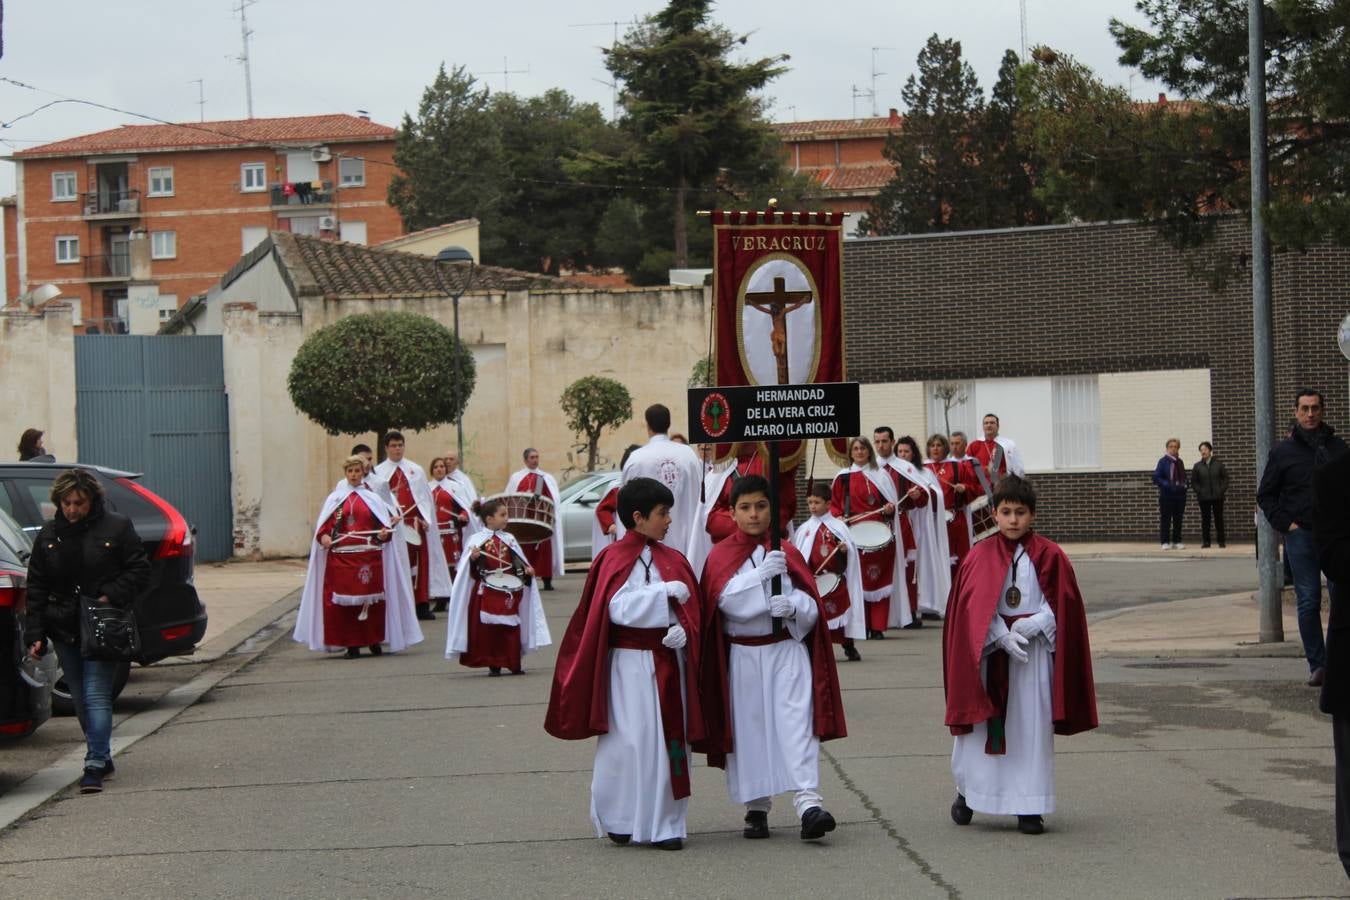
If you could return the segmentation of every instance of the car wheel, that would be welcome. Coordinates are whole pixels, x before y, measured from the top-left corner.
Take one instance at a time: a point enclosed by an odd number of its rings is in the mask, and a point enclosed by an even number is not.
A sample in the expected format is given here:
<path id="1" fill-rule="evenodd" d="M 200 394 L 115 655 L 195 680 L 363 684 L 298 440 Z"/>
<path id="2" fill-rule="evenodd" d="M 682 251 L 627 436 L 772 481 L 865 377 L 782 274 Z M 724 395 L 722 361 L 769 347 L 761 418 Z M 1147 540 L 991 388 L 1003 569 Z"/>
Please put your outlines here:
<path id="1" fill-rule="evenodd" d="M 58 666 L 52 693 L 52 711 L 54 715 L 71 716 L 75 714 L 74 704 L 64 677 L 64 674 Z M 112 685 L 111 699 L 115 701 L 119 697 L 127 682 L 131 665 L 129 661 L 119 663 L 115 672 Z"/>

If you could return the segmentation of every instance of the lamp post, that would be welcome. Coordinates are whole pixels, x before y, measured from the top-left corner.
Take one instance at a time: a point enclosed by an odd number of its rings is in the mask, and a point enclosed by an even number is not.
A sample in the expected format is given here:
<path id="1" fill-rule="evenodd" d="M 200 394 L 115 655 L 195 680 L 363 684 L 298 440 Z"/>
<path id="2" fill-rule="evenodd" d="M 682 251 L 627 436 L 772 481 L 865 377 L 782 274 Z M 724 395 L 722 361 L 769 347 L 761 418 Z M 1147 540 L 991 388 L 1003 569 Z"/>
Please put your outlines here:
<path id="1" fill-rule="evenodd" d="M 448 246 L 439 251 L 435 259 L 438 277 L 444 289 L 444 274 L 449 267 L 461 270 L 467 265 L 468 273 L 466 277 L 455 279 L 456 289 L 450 292 L 453 310 L 453 329 L 456 345 L 456 353 L 460 349 L 459 306 L 460 297 L 471 287 L 476 273 L 476 264 L 472 254 L 461 246 Z M 463 443 L 462 410 L 460 399 L 460 371 L 458 358 L 456 358 L 454 383 L 456 416 L 457 446 L 461 467 L 465 463 Z"/>

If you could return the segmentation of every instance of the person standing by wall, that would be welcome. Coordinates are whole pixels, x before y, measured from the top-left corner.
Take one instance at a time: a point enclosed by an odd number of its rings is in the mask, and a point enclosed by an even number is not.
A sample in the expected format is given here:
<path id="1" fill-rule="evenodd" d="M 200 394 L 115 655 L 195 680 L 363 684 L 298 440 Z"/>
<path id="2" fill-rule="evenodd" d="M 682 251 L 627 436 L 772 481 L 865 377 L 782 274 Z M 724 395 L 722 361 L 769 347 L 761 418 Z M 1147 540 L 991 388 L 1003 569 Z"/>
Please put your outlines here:
<path id="1" fill-rule="evenodd" d="M 1347 446 L 1323 420 L 1324 404 L 1321 392 L 1305 387 L 1296 394 L 1295 422 L 1289 436 L 1271 448 L 1256 495 L 1259 505 L 1272 527 L 1283 534 L 1285 557 L 1293 573 L 1299 630 L 1310 672 L 1308 686 L 1321 686 L 1325 679 L 1325 642 L 1321 621 L 1321 573 L 1318 563 L 1313 517 L 1313 479 L 1315 471 L 1346 452 Z M 1332 606 L 1336 605 L 1337 585 L 1329 581 L 1328 588 Z"/>
<path id="2" fill-rule="evenodd" d="M 1341 590 L 1332 597 L 1326 637 L 1326 672 L 1319 703 L 1321 711 L 1331 715 L 1334 753 L 1336 842 L 1339 858 L 1350 876 L 1350 609 L 1345 604 L 1350 598 Z M 1314 534 L 1321 568 L 1331 584 L 1350 585 L 1350 454 L 1345 454 L 1317 471 L 1314 482 Z"/>
<path id="3" fill-rule="evenodd" d="M 1180 441 L 1176 438 L 1169 438 L 1166 443 L 1166 452 L 1156 465 L 1151 479 L 1159 491 L 1160 524 L 1159 529 L 1161 549 L 1184 549 L 1181 536 L 1187 491 L 1187 472 L 1184 464 L 1179 457 Z"/>
<path id="4" fill-rule="evenodd" d="M 1211 544 L 1211 517 L 1214 524 L 1214 532 L 1220 549 L 1226 546 L 1223 506 L 1228 484 L 1228 474 L 1223 462 L 1214 457 L 1212 444 L 1208 441 L 1202 441 L 1198 448 L 1201 458 L 1192 468 L 1191 481 L 1200 507 L 1202 527 L 1202 548 L 1209 548 Z"/>

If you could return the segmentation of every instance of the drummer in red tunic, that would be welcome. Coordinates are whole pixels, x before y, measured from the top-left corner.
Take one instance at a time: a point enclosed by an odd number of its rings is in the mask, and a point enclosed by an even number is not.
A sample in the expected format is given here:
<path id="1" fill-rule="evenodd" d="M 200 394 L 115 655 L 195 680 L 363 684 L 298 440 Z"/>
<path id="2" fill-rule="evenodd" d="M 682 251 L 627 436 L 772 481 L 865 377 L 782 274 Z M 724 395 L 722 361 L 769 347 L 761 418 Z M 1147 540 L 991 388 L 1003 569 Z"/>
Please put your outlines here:
<path id="1" fill-rule="evenodd" d="M 315 529 L 315 538 L 294 637 L 316 651 L 345 647 L 347 659 L 359 657 L 361 647 L 368 647 L 372 655 L 380 655 L 384 641 L 396 651 L 423 639 L 413 611 L 410 578 L 398 541 L 393 539 L 391 510 L 364 484 L 365 463 L 358 455 L 344 460 L 344 479 L 326 501 Z"/>
<path id="2" fill-rule="evenodd" d="M 808 489 L 807 502 L 811 516 L 793 533 L 793 543 L 801 551 L 814 575 L 833 643 L 841 645 L 848 661 L 860 661 L 861 657 L 854 640 L 865 637 L 864 606 L 859 557 L 846 525 L 830 513 L 832 490 L 830 485 L 816 482 Z"/>
<path id="3" fill-rule="evenodd" d="M 533 448 L 528 448 L 521 454 L 526 466 L 509 476 L 506 493 L 530 494 L 549 498 L 555 505 L 558 501 L 559 487 L 553 475 L 539 468 L 540 458 L 539 452 Z M 543 583 L 542 590 L 553 591 L 552 578 L 563 574 L 563 549 L 561 527 L 554 527 L 551 536 L 527 543 L 524 552 L 531 566 L 536 570 Z"/>
<path id="4" fill-rule="evenodd" d="M 830 512 L 850 527 L 859 551 L 863 593 L 866 610 L 866 631 L 868 639 L 881 639 L 889 627 L 906 625 L 910 621 L 907 588 L 902 576 L 903 566 L 897 567 L 896 528 L 896 513 L 898 498 L 894 481 L 877 466 L 875 453 L 869 439 L 859 436 L 850 441 L 849 450 L 852 466 L 839 472 L 833 482 Z M 855 527 L 865 523 L 878 523 L 869 529 L 876 532 L 875 536 Z"/>
<path id="5" fill-rule="evenodd" d="M 459 561 L 465 530 L 469 522 L 469 512 L 452 493 L 452 485 L 447 481 L 448 465 L 443 457 L 433 458 L 428 467 L 432 497 L 446 563 L 451 581 Z M 434 612 L 445 612 L 448 601 L 447 597 L 432 597 Z"/>
<path id="6" fill-rule="evenodd" d="M 514 536 L 504 530 L 508 522 L 507 503 L 499 497 L 479 501 L 473 509 L 485 526 L 467 540 L 457 570 L 448 612 L 446 658 L 457 656 L 461 666 L 489 669 L 490 676 L 498 676 L 504 668 L 515 674 L 523 674 L 522 656 L 551 642 L 535 579 L 535 573 Z"/>
<path id="7" fill-rule="evenodd" d="M 942 489 L 944 502 L 949 518 L 946 524 L 953 573 L 970 550 L 970 534 L 964 508 L 982 493 L 973 467 L 969 464 L 950 458 L 951 449 L 949 441 L 944 435 L 935 433 L 927 441 L 928 458 L 924 464 L 938 479 Z"/>

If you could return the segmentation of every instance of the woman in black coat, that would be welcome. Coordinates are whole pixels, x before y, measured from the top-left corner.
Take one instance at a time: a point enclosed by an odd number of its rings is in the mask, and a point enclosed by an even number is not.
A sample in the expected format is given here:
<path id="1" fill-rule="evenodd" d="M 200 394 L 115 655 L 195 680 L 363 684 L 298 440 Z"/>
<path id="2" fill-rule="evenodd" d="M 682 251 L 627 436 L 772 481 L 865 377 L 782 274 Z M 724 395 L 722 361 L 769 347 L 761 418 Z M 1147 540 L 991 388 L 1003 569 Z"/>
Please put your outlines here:
<path id="1" fill-rule="evenodd" d="M 25 633 L 32 656 L 39 657 L 51 647 L 57 654 L 88 746 L 80 785 L 81 793 L 101 792 L 103 779 L 114 771 L 110 751 L 111 715 L 111 688 L 118 663 L 109 660 L 83 660 L 80 651 L 79 616 L 81 595 L 120 608 L 128 607 L 149 582 L 150 566 L 142 544 L 129 519 L 105 509 L 103 487 L 92 473 L 76 467 L 56 477 L 49 494 L 58 512 L 37 534 L 29 563 Z"/>
<path id="2" fill-rule="evenodd" d="M 1201 459 L 1194 464 L 1191 474 L 1191 485 L 1196 495 L 1200 507 L 1202 523 L 1202 548 L 1211 547 L 1211 517 L 1214 522 L 1219 547 L 1226 547 L 1225 524 L 1223 508 L 1228 486 L 1228 474 L 1224 463 L 1213 455 L 1213 445 L 1206 440 L 1199 444 Z"/>

